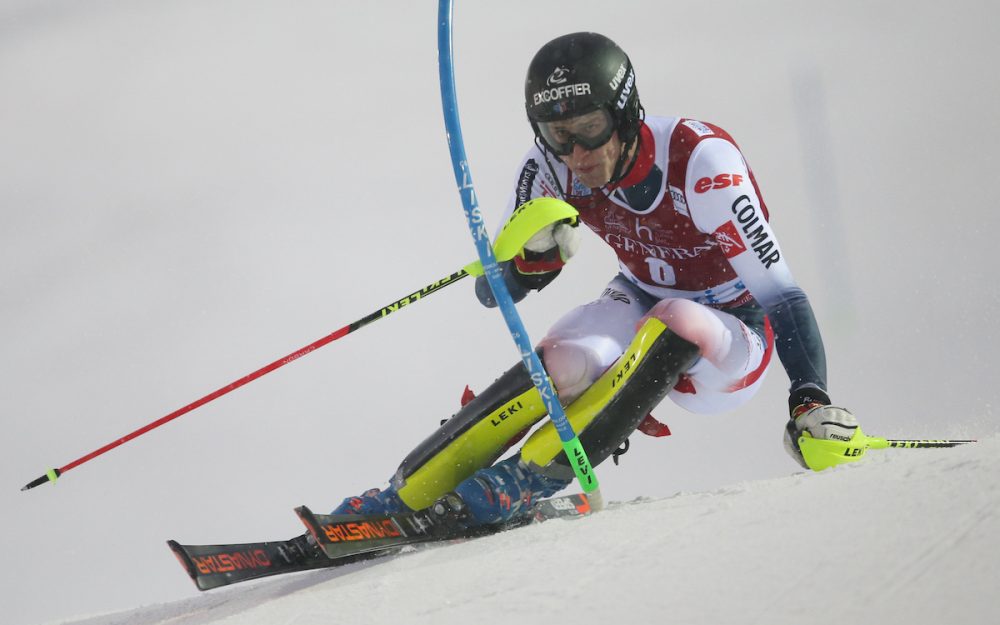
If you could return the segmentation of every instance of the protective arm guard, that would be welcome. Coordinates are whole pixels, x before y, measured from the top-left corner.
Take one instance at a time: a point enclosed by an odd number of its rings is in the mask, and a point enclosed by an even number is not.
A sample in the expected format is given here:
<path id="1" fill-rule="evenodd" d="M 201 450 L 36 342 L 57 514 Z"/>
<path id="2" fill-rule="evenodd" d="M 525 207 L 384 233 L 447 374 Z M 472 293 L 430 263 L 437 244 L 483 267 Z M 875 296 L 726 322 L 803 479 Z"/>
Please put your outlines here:
<path id="1" fill-rule="evenodd" d="M 531 290 L 540 290 L 549 284 L 560 274 L 561 268 L 549 272 L 536 274 L 526 274 L 521 272 L 514 261 L 507 261 L 500 264 L 504 281 L 515 303 L 519 302 L 525 298 Z M 497 303 L 485 276 L 477 276 L 475 286 L 475 292 L 482 305 L 488 308 L 495 308 Z"/>
<path id="2" fill-rule="evenodd" d="M 673 388 L 681 374 L 689 369 L 700 355 L 697 346 L 670 331 L 659 319 L 651 318 L 645 323 L 622 356 L 566 410 L 566 414 L 582 444 L 592 465 L 596 466 L 612 454 L 640 424 L 645 417 Z M 532 434 L 521 450 L 521 460 L 530 468 L 548 477 L 559 479 L 573 479 L 574 472 L 562 450 L 562 443 L 551 421 Z"/>

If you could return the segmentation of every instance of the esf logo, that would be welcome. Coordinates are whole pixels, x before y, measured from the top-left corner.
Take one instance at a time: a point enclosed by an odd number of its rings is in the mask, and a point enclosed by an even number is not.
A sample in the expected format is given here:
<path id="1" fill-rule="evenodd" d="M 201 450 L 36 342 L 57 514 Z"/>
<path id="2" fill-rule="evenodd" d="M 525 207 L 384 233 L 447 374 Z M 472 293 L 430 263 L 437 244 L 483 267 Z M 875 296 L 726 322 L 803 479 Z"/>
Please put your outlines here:
<path id="1" fill-rule="evenodd" d="M 735 225 L 732 221 L 728 221 L 717 229 L 713 234 L 714 239 L 718 243 L 726 258 L 733 258 L 746 251 L 746 247 L 743 243 L 736 229 Z"/>
<path id="2" fill-rule="evenodd" d="M 739 174 L 718 174 L 714 178 L 704 177 L 696 182 L 694 188 L 695 192 L 701 194 L 714 189 L 721 189 L 733 186 L 739 186 L 743 180 L 743 176 Z"/>

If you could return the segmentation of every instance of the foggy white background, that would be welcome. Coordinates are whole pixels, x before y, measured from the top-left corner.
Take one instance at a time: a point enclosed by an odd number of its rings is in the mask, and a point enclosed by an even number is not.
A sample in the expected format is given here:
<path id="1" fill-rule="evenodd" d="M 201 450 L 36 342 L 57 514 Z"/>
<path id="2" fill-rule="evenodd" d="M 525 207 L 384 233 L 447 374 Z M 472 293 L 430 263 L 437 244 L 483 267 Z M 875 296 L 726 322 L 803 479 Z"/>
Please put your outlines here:
<path id="1" fill-rule="evenodd" d="M 319 510 L 388 478 L 404 455 L 456 408 L 464 384 L 481 389 L 518 358 L 498 312 L 480 308 L 466 280 L 66 474 L 58 483 L 21 494 L 20 486 L 463 266 L 474 258 L 447 152 L 438 92 L 435 2 L 12 0 L 0 2 L 0 545 L 0 603 L 10 623 L 32 623 L 186 597 L 195 592 L 163 541 L 227 542 L 291 536 L 302 531 L 290 508 L 305 502 Z M 785 2 L 457 2 L 455 48 L 459 102 L 474 181 L 490 227 L 494 228 L 532 134 L 523 116 L 523 73 L 536 48 L 553 37 L 577 30 L 597 30 L 620 42 L 636 65 L 638 89 L 648 113 L 697 117 L 730 130 L 753 167 L 787 258 L 816 309 L 827 347 L 832 397 L 855 412 L 868 433 L 893 437 L 974 437 L 996 432 L 996 262 L 995 149 L 1000 137 L 995 3 Z M 621 466 L 598 470 L 606 497 L 618 500 L 702 490 L 797 471 L 781 449 L 787 379 L 775 365 L 760 396 L 738 413 L 696 418 L 664 404 L 655 413 L 675 434 L 659 442 L 635 436 Z M 610 251 L 587 235 L 582 251 L 555 283 L 519 307 L 535 340 L 565 311 L 598 295 L 617 268 Z"/>

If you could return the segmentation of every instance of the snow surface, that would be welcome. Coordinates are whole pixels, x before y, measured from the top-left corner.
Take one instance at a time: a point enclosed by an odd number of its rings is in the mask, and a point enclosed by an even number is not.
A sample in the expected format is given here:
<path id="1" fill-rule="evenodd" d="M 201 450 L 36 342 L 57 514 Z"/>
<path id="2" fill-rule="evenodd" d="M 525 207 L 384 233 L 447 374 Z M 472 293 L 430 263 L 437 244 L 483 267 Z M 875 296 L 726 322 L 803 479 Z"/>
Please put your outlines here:
<path id="1" fill-rule="evenodd" d="M 362 330 L 26 494 L 19 487 L 465 265 L 475 256 L 456 193 L 439 106 L 435 3 L 247 0 L 0 0 L 0 555 L 0 625 L 32 625 L 180 600 L 209 620 L 240 605 L 279 610 L 286 600 L 312 602 L 294 618 L 382 616 L 427 598 L 427 619 L 446 597 L 462 610 L 546 612 L 553 596 L 568 610 L 595 610 L 612 596 L 622 615 L 666 619 L 682 610 L 737 609 L 745 621 L 770 604 L 773 621 L 801 609 L 820 619 L 851 610 L 885 616 L 950 614 L 981 615 L 994 604 L 983 562 L 996 545 L 972 539 L 996 525 L 995 515 L 972 527 L 996 479 L 985 453 L 995 456 L 999 293 L 996 280 L 996 145 L 1000 145 L 998 3 L 783 0 L 458 1 L 455 44 L 458 95 L 473 178 L 489 225 L 493 229 L 531 135 L 523 114 L 523 73 L 536 48 L 556 35 L 598 29 L 624 44 L 637 68 L 637 86 L 649 113 L 692 116 L 719 124 L 736 136 L 754 169 L 786 256 L 816 309 L 829 356 L 831 391 L 874 436 L 984 438 L 978 449 L 882 454 L 862 466 L 829 475 L 787 477 L 797 469 L 780 448 L 788 380 L 774 367 L 757 398 L 738 412 L 691 416 L 666 403 L 655 412 L 675 433 L 663 441 L 636 436 L 620 467 L 598 468 L 605 495 L 621 502 L 645 495 L 658 501 L 611 511 L 569 528 L 545 528 L 411 556 L 358 571 L 351 598 L 320 600 L 329 572 L 198 597 L 164 542 L 212 543 L 285 537 L 300 531 L 291 509 L 305 503 L 319 511 L 386 479 L 412 447 L 455 410 L 465 383 L 481 389 L 518 359 L 500 316 L 477 305 L 467 280 Z M 597 296 L 616 269 L 612 254 L 596 237 L 585 237 L 580 252 L 557 281 L 519 307 L 534 340 L 569 308 Z M 397 603 L 383 575 L 469 558 L 486 549 L 506 566 L 479 564 Z M 626 549 L 613 543 L 652 515 L 663 524 L 663 546 Z M 782 556 L 790 546 L 822 552 L 822 568 L 788 557 L 749 557 L 758 544 Z M 540 556 L 565 544 L 579 559 L 550 570 Z M 847 520 L 857 490 L 867 504 Z M 499 590 L 522 583 L 517 597 Z"/>
<path id="2" fill-rule="evenodd" d="M 73 623 L 84 625 L 314 624 L 340 622 L 356 624 L 535 623 L 571 622 L 582 623 L 782 624 L 903 623 L 912 625 L 950 623 L 997 623 L 1000 609 L 994 595 L 1000 581 L 1000 438 L 950 450 L 897 450 L 870 456 L 861 463 L 819 473 L 741 483 L 711 492 L 679 494 L 670 498 L 612 504 L 607 510 L 578 521 L 556 521 L 466 543 L 431 548 L 337 571 L 309 572 L 177 602 Z"/>

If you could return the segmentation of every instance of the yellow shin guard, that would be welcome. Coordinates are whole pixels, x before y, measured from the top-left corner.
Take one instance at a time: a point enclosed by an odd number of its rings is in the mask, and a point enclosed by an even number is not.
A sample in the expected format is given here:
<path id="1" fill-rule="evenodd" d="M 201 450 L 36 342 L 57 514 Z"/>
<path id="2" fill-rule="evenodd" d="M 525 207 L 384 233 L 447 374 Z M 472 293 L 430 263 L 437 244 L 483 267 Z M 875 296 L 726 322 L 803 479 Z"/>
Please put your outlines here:
<path id="1" fill-rule="evenodd" d="M 642 420 L 666 395 L 676 383 L 680 375 L 692 365 L 699 355 L 697 346 L 674 334 L 659 319 L 651 318 L 643 325 L 622 357 L 566 409 L 567 416 L 594 467 L 614 452 L 638 426 Z M 562 451 L 562 445 L 554 426 L 550 421 L 533 434 L 521 449 L 521 459 L 535 470 L 554 478 L 571 479 L 574 474 Z"/>

